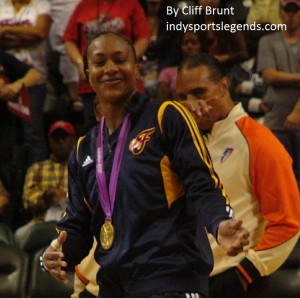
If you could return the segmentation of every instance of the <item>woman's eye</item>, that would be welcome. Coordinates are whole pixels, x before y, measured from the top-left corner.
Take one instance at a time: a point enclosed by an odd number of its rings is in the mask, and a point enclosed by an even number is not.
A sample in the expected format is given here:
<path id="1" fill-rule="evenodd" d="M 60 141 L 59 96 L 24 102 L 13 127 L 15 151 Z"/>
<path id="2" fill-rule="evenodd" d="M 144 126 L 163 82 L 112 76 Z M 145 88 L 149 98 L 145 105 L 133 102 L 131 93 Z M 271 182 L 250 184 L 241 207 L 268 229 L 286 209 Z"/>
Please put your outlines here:
<path id="1" fill-rule="evenodd" d="M 105 63 L 105 61 L 95 61 L 95 64 L 99 66 L 103 66 Z"/>
<path id="2" fill-rule="evenodd" d="M 115 60 L 116 64 L 122 64 L 127 61 L 125 60 L 127 59 L 122 58 L 118 58 L 117 60 L 116 58 L 116 62 Z"/>

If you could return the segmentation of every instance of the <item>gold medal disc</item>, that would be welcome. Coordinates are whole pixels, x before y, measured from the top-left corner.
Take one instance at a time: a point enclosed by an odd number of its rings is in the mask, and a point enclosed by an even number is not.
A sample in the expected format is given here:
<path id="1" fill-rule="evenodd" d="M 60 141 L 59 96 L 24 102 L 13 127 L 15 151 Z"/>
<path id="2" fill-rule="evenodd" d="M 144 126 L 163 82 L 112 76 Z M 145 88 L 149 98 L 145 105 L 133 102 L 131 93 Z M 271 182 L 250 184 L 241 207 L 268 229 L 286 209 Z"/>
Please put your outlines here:
<path id="1" fill-rule="evenodd" d="M 102 227 L 101 226 L 100 236 L 100 240 L 102 247 L 106 250 L 110 249 L 114 241 L 115 233 L 114 228 L 111 222 L 112 221 L 106 220 L 105 221 Z"/>

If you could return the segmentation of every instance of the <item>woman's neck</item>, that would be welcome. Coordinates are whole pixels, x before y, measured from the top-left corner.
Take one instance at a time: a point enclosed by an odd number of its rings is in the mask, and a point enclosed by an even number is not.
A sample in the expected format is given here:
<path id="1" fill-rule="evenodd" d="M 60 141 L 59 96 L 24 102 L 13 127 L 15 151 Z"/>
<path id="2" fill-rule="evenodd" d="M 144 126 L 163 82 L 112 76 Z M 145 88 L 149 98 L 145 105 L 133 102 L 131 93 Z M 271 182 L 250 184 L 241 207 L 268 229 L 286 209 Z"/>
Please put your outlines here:
<path id="1" fill-rule="evenodd" d="M 108 127 L 109 134 L 112 134 L 121 124 L 122 123 L 125 116 L 125 110 L 124 106 L 116 106 L 107 104 L 105 105 L 101 105 L 101 112 L 102 114 L 105 118 L 107 129 Z"/>

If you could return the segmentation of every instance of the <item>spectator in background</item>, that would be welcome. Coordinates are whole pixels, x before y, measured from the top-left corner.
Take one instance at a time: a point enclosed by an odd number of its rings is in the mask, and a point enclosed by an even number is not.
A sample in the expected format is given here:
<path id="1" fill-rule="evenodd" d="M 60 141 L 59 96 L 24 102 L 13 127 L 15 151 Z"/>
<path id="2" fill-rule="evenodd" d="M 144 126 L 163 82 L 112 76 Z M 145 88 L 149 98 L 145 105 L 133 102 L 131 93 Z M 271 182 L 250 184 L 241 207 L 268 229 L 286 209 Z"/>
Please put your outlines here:
<path id="1" fill-rule="evenodd" d="M 176 88 L 176 84 L 177 72 L 178 66 L 174 66 L 172 67 L 167 67 L 161 70 L 159 76 L 158 83 L 157 98 L 159 101 L 163 101 L 173 99 L 177 99 Z M 193 32 L 182 33 L 179 37 L 179 41 L 177 44 L 178 50 L 179 48 L 181 60 L 188 57 L 199 54 L 201 51 L 201 39 L 200 35 Z"/>
<path id="2" fill-rule="evenodd" d="M 293 165 L 296 176 L 299 182 L 300 176 L 300 116 L 295 109 L 300 97 L 300 0 L 280 0 L 279 9 L 282 22 L 287 25 L 287 30 L 282 31 L 269 34 L 260 39 L 258 53 L 258 71 L 262 73 L 264 80 L 267 85 L 267 89 L 263 98 L 268 110 L 264 118 L 265 125 L 270 128 L 286 148 L 293 160 Z"/>
<path id="3" fill-rule="evenodd" d="M 59 220 L 65 210 L 66 198 L 68 183 L 68 177 L 67 162 L 71 151 L 75 143 L 75 131 L 73 127 L 69 122 L 61 121 L 57 121 L 50 126 L 48 138 L 51 151 L 52 152 L 50 158 L 44 161 L 35 163 L 28 169 L 25 180 L 23 195 L 25 209 L 29 211 L 32 215 L 32 220 L 24 226 L 19 228 L 16 232 L 18 234 L 22 234 L 31 226 L 40 221 Z"/>
<path id="4" fill-rule="evenodd" d="M 158 63 L 159 51 L 157 43 L 158 36 L 161 19 L 160 16 L 161 4 L 161 0 L 146 0 L 145 8 L 147 21 L 149 28 L 150 32 L 150 36 L 148 48 L 142 58 L 140 62 L 141 66 L 141 76 L 145 90 L 145 93 L 153 100 L 155 100 L 157 96 L 158 70 Z"/>
<path id="5" fill-rule="evenodd" d="M 14 101 L 16 97 L 20 92 L 24 88 L 31 88 L 38 83 L 40 79 L 40 75 L 38 71 L 32 67 L 22 62 L 10 54 L 0 50 L 0 98 L 3 102 Z"/>
<path id="6" fill-rule="evenodd" d="M 225 68 L 228 74 L 230 72 L 235 63 L 238 63 L 247 58 L 247 48 L 244 36 L 242 31 L 233 32 L 222 30 L 215 30 L 211 29 L 204 32 L 203 40 L 201 40 L 202 47 L 202 51 L 210 54 L 217 58 L 222 64 Z M 233 16 L 224 13 L 220 14 L 212 14 L 206 15 L 205 12 L 200 15 L 195 17 L 194 22 L 205 24 L 221 24 L 222 22 L 225 24 L 235 24 L 236 22 Z M 203 6 L 203 11 L 205 11 L 205 7 L 209 6 L 213 8 L 220 8 L 222 9 L 227 8 L 226 0 L 198 0 L 198 4 Z"/>
<path id="7" fill-rule="evenodd" d="M 230 74 L 230 85 L 229 89 L 234 102 L 241 102 L 246 112 L 252 117 L 253 117 L 262 123 L 264 115 L 268 110 L 262 99 L 266 89 L 264 81 L 261 74 L 257 72 L 257 50 L 259 38 L 262 36 L 259 31 L 255 32 L 247 32 L 247 47 L 249 55 L 248 59 L 240 63 L 234 65 Z"/>
<path id="8" fill-rule="evenodd" d="M 33 66 L 40 72 L 41 78 L 39 84 L 35 86 L 31 89 L 30 100 L 32 118 L 31 122 L 27 121 L 22 121 L 24 133 L 24 140 L 31 145 L 32 152 L 31 157 L 32 162 L 42 160 L 47 158 L 48 152 L 44 130 L 43 108 L 46 95 L 47 64 L 46 57 L 47 50 L 46 47 L 46 40 L 51 26 L 50 5 L 47 0 L 0 0 L 0 48 L 11 53 L 17 58 L 23 62 Z"/>
<path id="9" fill-rule="evenodd" d="M 267 24 L 265 23 L 274 24 L 279 24 L 283 23 L 279 15 L 279 1 L 281 0 L 252 0 L 252 4 L 251 4 L 247 18 L 247 23 L 250 24 L 256 23 Z"/>
<path id="10" fill-rule="evenodd" d="M 158 78 L 159 74 L 163 69 L 171 67 L 176 67 L 182 59 L 182 55 L 181 50 L 178 49 L 179 45 L 178 41 L 183 32 L 177 31 L 176 30 L 170 31 L 166 30 L 166 22 L 177 23 L 181 21 L 186 22 L 192 18 L 189 16 L 185 16 L 182 14 L 178 14 L 175 19 L 174 15 L 167 15 L 167 6 L 171 6 L 177 10 L 181 2 L 170 0 L 145 0 L 145 9 L 148 23 L 151 35 L 149 45 L 147 52 L 143 55 L 141 63 L 141 76 L 144 83 L 146 94 L 153 100 L 157 100 Z M 169 96 L 168 92 L 167 96 Z M 165 96 L 164 100 L 166 100 Z"/>
<path id="11" fill-rule="evenodd" d="M 72 63 L 67 55 L 62 37 L 69 19 L 76 7 L 80 0 L 51 0 L 51 16 L 53 20 L 49 35 L 49 39 L 51 47 L 51 51 L 53 51 L 59 55 L 59 71 L 62 77 L 62 83 L 67 87 L 69 104 L 72 104 L 72 109 L 77 110 L 82 110 L 83 107 L 82 102 L 78 94 L 78 88 L 79 74 L 76 66 Z"/>
<path id="12" fill-rule="evenodd" d="M 180 66 L 177 81 L 177 92 L 183 104 L 200 104 L 205 105 L 200 116 L 194 113 L 200 129 L 205 132 L 204 141 L 210 154 L 214 166 L 230 198 L 232 206 L 237 218 L 243 218 L 244 223 L 250 233 L 250 244 L 247 251 L 233 258 L 229 257 L 213 238 L 209 236 L 214 258 L 214 268 L 211 274 L 209 298 L 268 298 L 268 276 L 280 267 L 292 251 L 299 238 L 300 224 L 300 205 L 299 192 L 292 167 L 292 160 L 284 148 L 273 134 L 264 126 L 258 123 L 247 115 L 240 104 L 234 105 L 229 92 L 229 81 L 221 64 L 214 58 L 206 54 L 201 55 L 189 58 Z"/>
<path id="13" fill-rule="evenodd" d="M 16 101 L 20 96 L 20 92 L 22 92 L 24 98 L 31 94 L 30 89 L 40 81 L 40 73 L 32 67 L 20 61 L 10 54 L 0 50 L 0 175 L 2 182 L 14 201 L 10 203 L 10 207 L 14 207 L 14 209 L 21 209 L 21 199 L 17 201 L 16 192 L 22 189 L 17 190 L 17 184 L 13 175 L 14 149 L 17 142 L 17 130 L 15 120 L 17 117 L 12 114 L 10 108 L 12 104 L 17 105 Z M 18 171 L 22 170 L 22 165 L 18 163 Z M 10 221 L 9 224 L 13 224 Z"/>
<path id="14" fill-rule="evenodd" d="M 156 51 L 158 58 L 158 73 L 164 68 L 172 66 L 177 66 L 180 60 L 178 48 L 174 46 L 179 37 L 182 32 L 174 30 L 171 31 L 166 29 L 166 22 L 176 24 L 180 22 L 187 23 L 192 19 L 192 16 L 183 15 L 182 13 L 178 14 L 175 18 L 174 14 L 170 15 L 167 14 L 167 7 L 170 6 L 176 9 L 185 2 L 180 1 L 166 0 L 161 0 L 159 14 L 160 23 L 159 24 L 158 33 L 156 43 Z"/>
<path id="15" fill-rule="evenodd" d="M 84 73 L 82 57 L 90 40 L 102 32 L 111 31 L 121 33 L 133 42 L 136 50 L 138 59 L 140 59 L 145 52 L 147 48 L 150 35 L 148 26 L 144 10 L 137 0 L 100 0 L 96 1 L 92 0 L 82 0 L 76 8 L 69 21 L 63 38 L 64 38 L 67 54 L 72 62 L 77 66 L 80 75 L 79 92 L 83 100 L 85 123 L 88 128 L 96 123 L 94 115 L 94 105 L 93 103 L 95 95 L 94 91 L 87 81 Z"/>

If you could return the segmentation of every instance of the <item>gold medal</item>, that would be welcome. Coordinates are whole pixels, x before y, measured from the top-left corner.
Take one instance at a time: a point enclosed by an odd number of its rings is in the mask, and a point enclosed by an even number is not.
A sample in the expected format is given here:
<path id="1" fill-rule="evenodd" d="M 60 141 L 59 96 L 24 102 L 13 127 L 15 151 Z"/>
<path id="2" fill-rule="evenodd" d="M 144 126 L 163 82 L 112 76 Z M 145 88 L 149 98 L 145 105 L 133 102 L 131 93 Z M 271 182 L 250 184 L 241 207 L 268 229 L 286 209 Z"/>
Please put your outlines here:
<path id="1" fill-rule="evenodd" d="M 114 228 L 111 222 L 112 221 L 106 220 L 105 221 L 102 227 L 101 226 L 100 236 L 100 240 L 102 247 L 106 250 L 110 249 L 114 241 L 115 233 Z"/>

